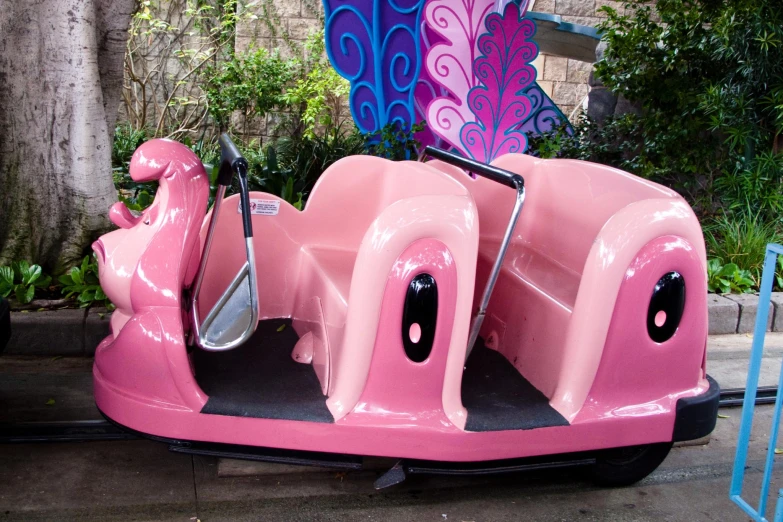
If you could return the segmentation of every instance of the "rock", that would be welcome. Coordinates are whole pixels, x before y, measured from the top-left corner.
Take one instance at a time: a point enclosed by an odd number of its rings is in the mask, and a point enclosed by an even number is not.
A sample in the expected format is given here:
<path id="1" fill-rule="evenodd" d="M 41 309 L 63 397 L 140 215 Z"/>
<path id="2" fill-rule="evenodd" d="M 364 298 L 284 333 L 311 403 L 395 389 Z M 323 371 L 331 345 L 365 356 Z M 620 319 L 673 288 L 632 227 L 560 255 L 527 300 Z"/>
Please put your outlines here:
<path id="1" fill-rule="evenodd" d="M 617 116 L 621 116 L 629 113 L 638 115 L 641 114 L 641 109 L 638 103 L 629 101 L 625 97 L 621 96 L 618 98 L 614 113 L 616 117 Z"/>
<path id="2" fill-rule="evenodd" d="M 598 123 L 602 123 L 607 117 L 614 114 L 617 101 L 617 97 L 610 91 L 603 87 L 593 87 L 589 93 L 587 115 Z"/>

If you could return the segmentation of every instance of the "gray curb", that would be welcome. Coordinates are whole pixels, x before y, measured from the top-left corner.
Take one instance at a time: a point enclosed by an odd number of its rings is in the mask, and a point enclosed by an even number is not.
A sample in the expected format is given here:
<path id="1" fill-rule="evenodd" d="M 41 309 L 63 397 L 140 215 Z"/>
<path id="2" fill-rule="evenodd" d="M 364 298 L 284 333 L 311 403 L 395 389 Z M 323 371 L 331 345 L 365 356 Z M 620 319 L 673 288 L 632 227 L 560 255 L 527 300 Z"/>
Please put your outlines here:
<path id="1" fill-rule="evenodd" d="M 104 309 L 64 309 L 52 311 L 11 312 L 11 326 L 12 334 L 4 353 L 15 355 L 40 355 L 91 356 L 102 339 L 109 335 L 109 320 L 111 315 Z"/>
<path id="2" fill-rule="evenodd" d="M 708 299 L 709 323 L 709 334 L 714 335 L 740 333 L 740 334 L 753 333 L 758 308 L 759 296 L 755 294 L 729 294 L 725 295 L 709 294 Z M 783 331 L 783 292 L 773 292 L 769 306 L 767 325 L 767 331 L 773 331 L 778 332 Z"/>
<path id="3" fill-rule="evenodd" d="M 11 312 L 12 336 L 4 353 L 18 355 L 44 355 L 91 356 L 102 339 L 109 334 L 109 314 L 103 309 L 66 309 L 54 311 L 28 312 Z M 709 335 L 744 333 L 752 333 L 754 327 L 759 298 L 756 294 L 727 295 L 708 294 Z M 783 292 L 772 293 L 767 331 L 783 332 Z"/>

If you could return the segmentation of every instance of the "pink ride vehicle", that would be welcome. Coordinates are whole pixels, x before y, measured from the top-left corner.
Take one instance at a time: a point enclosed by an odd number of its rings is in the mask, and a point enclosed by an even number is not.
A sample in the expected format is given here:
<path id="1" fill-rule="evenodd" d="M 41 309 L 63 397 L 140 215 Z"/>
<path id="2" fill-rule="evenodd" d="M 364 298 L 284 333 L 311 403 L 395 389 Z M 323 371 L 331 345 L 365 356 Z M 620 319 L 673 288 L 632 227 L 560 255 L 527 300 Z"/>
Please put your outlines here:
<path id="1" fill-rule="evenodd" d="M 160 181 L 153 205 L 136 217 L 120 202 L 111 209 L 111 219 L 119 228 L 95 241 L 102 286 L 117 308 L 111 318 L 111 334 L 97 348 L 94 370 L 95 397 L 102 414 L 119 425 L 170 444 L 173 451 L 356 469 L 365 455 L 400 459 L 375 485 L 381 487 L 401 482 L 408 473 L 480 473 L 572 464 L 590 465 L 595 479 L 604 484 L 627 484 L 645 477 L 663 461 L 673 443 L 710 434 L 717 416 L 718 386 L 705 372 L 707 325 L 705 249 L 698 221 L 685 201 L 673 191 L 612 168 L 573 160 L 546 160 L 510 153 L 486 165 L 428 147 L 429 162 L 394 162 L 370 156 L 347 157 L 322 174 L 302 212 L 272 194 L 247 191 L 247 164 L 224 134 L 218 192 L 213 209 L 207 214 L 208 180 L 202 164 L 186 146 L 162 139 L 144 143 L 133 156 L 130 173 L 136 181 Z M 237 174 L 242 193 L 224 199 L 225 188 Z"/>

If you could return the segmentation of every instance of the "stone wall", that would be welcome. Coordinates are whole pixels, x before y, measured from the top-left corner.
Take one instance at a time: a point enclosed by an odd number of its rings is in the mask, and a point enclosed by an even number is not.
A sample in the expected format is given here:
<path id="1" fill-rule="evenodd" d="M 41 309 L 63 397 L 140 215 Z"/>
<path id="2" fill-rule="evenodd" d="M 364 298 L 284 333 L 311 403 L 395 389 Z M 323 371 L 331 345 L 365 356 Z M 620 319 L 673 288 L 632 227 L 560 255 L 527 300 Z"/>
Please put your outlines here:
<path id="1" fill-rule="evenodd" d="M 544 90 L 560 107 L 566 116 L 571 116 L 575 109 L 584 107 L 589 88 L 588 83 L 588 77 L 593 64 L 554 56 L 547 56 L 542 54 L 535 63 L 538 73 L 539 83 Z M 531 0 L 531 11 L 559 15 L 564 22 L 595 27 L 606 16 L 598 11 L 602 6 L 608 5 L 622 12 L 622 3 L 611 0 Z"/>
<path id="2" fill-rule="evenodd" d="M 237 26 L 236 49 L 241 52 L 251 47 L 263 47 L 269 49 L 279 49 L 284 55 L 290 52 L 290 47 L 286 44 L 286 40 L 301 44 L 306 40 L 309 33 L 322 27 L 323 11 L 321 0 L 260 0 L 253 9 L 257 19 L 244 21 Z"/>

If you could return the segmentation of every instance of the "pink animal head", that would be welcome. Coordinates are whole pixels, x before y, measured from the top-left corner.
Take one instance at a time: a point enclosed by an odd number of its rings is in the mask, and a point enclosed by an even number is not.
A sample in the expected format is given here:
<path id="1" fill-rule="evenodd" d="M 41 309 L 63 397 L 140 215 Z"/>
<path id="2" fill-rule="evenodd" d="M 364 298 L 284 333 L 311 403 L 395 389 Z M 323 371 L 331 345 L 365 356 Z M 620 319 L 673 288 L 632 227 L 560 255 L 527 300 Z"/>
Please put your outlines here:
<path id="1" fill-rule="evenodd" d="M 130 175 L 137 182 L 158 180 L 159 185 L 153 204 L 139 216 L 134 216 L 122 202 L 112 205 L 109 213 L 111 221 L 121 228 L 103 236 L 92 245 L 98 260 L 102 289 L 117 307 L 112 322 L 114 336 L 132 315 L 147 307 L 181 307 L 182 289 L 191 283 L 196 271 L 198 262 L 198 235 L 206 210 L 209 187 L 207 175 L 198 157 L 188 147 L 170 140 L 156 139 L 145 143 L 136 150 L 130 163 Z"/>

